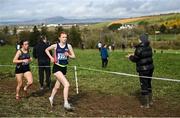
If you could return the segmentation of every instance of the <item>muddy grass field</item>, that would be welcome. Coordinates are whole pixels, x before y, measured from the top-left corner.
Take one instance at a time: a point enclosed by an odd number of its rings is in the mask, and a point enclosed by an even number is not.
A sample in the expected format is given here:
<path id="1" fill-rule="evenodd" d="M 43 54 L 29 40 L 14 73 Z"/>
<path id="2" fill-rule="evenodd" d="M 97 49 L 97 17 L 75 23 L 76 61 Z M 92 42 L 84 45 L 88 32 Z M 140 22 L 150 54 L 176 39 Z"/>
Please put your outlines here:
<path id="1" fill-rule="evenodd" d="M 75 116 L 80 117 L 92 116 L 96 117 L 111 116 L 117 117 L 118 116 L 132 116 L 143 117 L 148 116 L 155 117 L 180 117 L 180 83 L 176 82 L 172 82 L 157 80 L 152 81 L 154 100 L 154 105 L 149 109 L 144 109 L 140 108 L 140 90 L 139 79 L 132 77 L 116 75 L 105 73 L 96 72 L 85 70 L 78 68 L 79 67 L 85 67 L 97 69 L 101 70 L 121 72 L 132 74 L 137 74 L 135 70 L 135 65 L 127 60 L 124 56 L 128 54 L 128 52 L 123 52 L 118 50 L 114 52 L 110 52 L 109 56 L 110 55 L 108 67 L 105 69 L 101 69 L 101 62 L 98 50 L 75 50 L 76 55 L 76 59 L 69 62 L 71 66 L 77 65 L 77 70 L 79 87 L 79 94 L 76 94 L 76 91 L 73 68 L 68 67 L 67 77 L 70 82 L 70 91 L 69 100 L 72 104 L 75 109 L 71 112 L 64 110 L 63 105 L 62 90 L 63 88 L 62 85 L 55 98 L 54 104 L 55 104 L 53 109 L 51 109 L 48 99 L 49 95 L 50 97 L 51 90 L 40 91 L 39 86 L 37 73 L 38 69 L 36 68 L 31 68 L 33 75 L 34 79 L 34 83 L 28 96 L 24 96 L 23 90 L 21 93 L 21 100 L 17 101 L 15 98 L 15 94 L 16 82 L 14 75 L 14 67 L 0 67 L 0 117 L 42 117 L 52 117 L 56 116 L 73 117 Z M 179 74 L 180 66 L 180 51 L 175 51 L 175 54 L 172 50 L 167 53 L 158 53 L 154 54 L 154 62 L 155 66 L 154 77 L 163 77 L 173 79 L 180 79 L 180 72 Z M 12 59 L 15 52 L 14 47 L 10 46 L 6 46 L 0 48 L 0 65 L 12 65 Z M 37 64 L 35 60 L 30 65 L 36 66 Z M 52 87 L 55 81 L 55 80 L 52 74 Z"/>
<path id="2" fill-rule="evenodd" d="M 170 100 L 167 98 L 156 98 L 153 106 L 149 109 L 144 109 L 140 108 L 139 98 L 140 97 L 138 92 L 127 96 L 123 95 L 118 95 L 108 94 L 98 91 L 93 90 L 89 91 L 85 91 L 81 90 L 78 96 L 75 91 L 75 87 L 73 85 L 71 88 L 70 96 L 69 100 L 72 104 L 75 109 L 71 112 L 64 110 L 63 105 L 62 92 L 62 88 L 58 93 L 55 98 L 55 104 L 53 109 L 51 109 L 48 99 L 50 94 L 50 90 L 39 91 L 39 87 L 37 82 L 33 85 L 30 92 L 28 96 L 24 96 L 21 92 L 22 97 L 20 101 L 15 100 L 15 83 L 14 78 L 10 79 L 4 79 L 0 81 L 0 105 L 1 103 L 0 112 L 0 117 L 11 116 L 31 117 L 54 116 L 64 116 L 68 117 L 75 116 L 101 116 L 129 116 L 127 117 L 134 116 L 152 116 L 150 117 L 156 116 L 167 117 L 171 116 L 175 117 L 180 116 L 180 104 L 169 104 Z"/>

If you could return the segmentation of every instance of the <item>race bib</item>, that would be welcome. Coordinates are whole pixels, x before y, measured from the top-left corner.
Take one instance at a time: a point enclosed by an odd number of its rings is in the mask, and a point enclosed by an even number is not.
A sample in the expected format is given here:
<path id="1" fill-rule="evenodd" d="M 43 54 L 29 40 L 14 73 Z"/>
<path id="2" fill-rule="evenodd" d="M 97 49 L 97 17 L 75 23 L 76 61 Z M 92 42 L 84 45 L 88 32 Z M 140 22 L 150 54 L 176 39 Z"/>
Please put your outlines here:
<path id="1" fill-rule="evenodd" d="M 57 57 L 58 55 L 58 60 L 67 60 L 67 55 L 66 57 L 64 53 L 58 53 Z"/>

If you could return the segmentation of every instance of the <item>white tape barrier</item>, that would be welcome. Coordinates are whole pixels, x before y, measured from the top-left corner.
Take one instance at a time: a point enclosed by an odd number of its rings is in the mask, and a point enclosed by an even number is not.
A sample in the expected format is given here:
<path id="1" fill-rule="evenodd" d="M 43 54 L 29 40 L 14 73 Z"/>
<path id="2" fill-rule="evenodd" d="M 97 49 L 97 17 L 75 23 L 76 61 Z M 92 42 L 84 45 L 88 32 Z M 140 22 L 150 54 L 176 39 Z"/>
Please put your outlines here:
<path id="1" fill-rule="evenodd" d="M 132 74 L 117 72 L 109 71 L 105 71 L 96 69 L 81 67 L 77 67 L 76 70 L 77 68 L 80 69 L 87 70 L 99 72 L 113 74 L 125 76 L 133 77 L 137 77 L 150 78 L 158 80 L 168 81 L 175 82 L 180 82 L 180 80 L 174 79 L 165 78 L 153 77 L 141 76 Z M 7 67 L 16 67 L 13 65 L 0 65 L 1 68 L 1 66 L 4 67 L 2 66 Z M 41 67 L 50 67 L 48 66 L 30 66 L 34 68 Z M 74 69 L 74 66 L 67 66 L 69 67 L 73 67 Z"/>
<path id="2" fill-rule="evenodd" d="M 154 77 L 140 76 L 132 74 L 117 72 L 109 71 L 105 71 L 101 70 L 88 68 L 82 67 L 77 67 L 80 69 L 88 70 L 93 71 L 107 73 L 119 75 L 128 76 L 133 77 L 137 77 L 150 78 L 158 80 L 168 81 L 175 82 L 180 82 L 180 80 L 174 79 L 163 78 L 155 77 Z"/>

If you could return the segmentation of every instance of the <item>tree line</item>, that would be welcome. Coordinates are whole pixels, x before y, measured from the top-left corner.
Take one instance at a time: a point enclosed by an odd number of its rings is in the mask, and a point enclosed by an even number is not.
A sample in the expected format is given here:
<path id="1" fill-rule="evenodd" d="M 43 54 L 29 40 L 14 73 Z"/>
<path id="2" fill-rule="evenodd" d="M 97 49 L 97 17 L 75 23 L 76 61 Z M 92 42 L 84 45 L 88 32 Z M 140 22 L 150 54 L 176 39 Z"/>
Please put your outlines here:
<path id="1" fill-rule="evenodd" d="M 73 26 L 69 29 L 65 29 L 61 26 L 57 26 L 55 29 L 55 31 L 49 31 L 48 28 L 49 27 L 43 26 L 40 28 L 40 31 L 37 26 L 34 26 L 32 30 L 33 31 L 20 31 L 18 34 L 17 31 L 18 28 L 14 27 L 11 33 L 10 32 L 10 28 L 7 26 L 6 26 L 1 30 L 0 31 L 0 39 L 4 39 L 7 44 L 16 44 L 14 43 L 21 41 L 19 40 L 25 39 L 29 41 L 30 45 L 32 47 L 36 45 L 36 44 L 39 40 L 41 36 L 41 35 L 45 35 L 49 41 L 49 42 L 54 43 L 58 41 L 58 39 L 60 32 L 64 31 L 65 32 L 68 34 L 68 43 L 70 43 L 75 47 L 80 47 L 81 43 L 82 43 L 81 34 L 78 26 Z"/>
<path id="2" fill-rule="evenodd" d="M 63 26 L 58 26 L 53 30 L 49 30 L 48 27 L 47 27 L 43 25 L 39 27 L 40 26 L 34 26 L 32 30 L 33 31 L 23 31 L 17 32 L 18 28 L 18 27 L 11 28 L 11 34 L 10 31 L 10 27 L 6 26 L 0 30 L 0 39 L 4 39 L 8 44 L 12 44 L 13 45 L 18 41 L 25 39 L 29 40 L 31 46 L 33 46 L 37 43 L 40 38 L 41 35 L 46 35 L 47 39 L 52 43 L 54 43 L 58 41 L 58 37 L 60 32 L 64 31 L 67 32 L 68 36 L 68 43 L 72 44 L 74 46 L 72 47 L 81 48 L 87 48 L 89 49 L 96 48 L 98 42 L 100 42 L 100 41 L 104 44 L 108 45 L 112 45 L 114 44 L 116 48 L 122 48 L 122 46 L 127 46 L 125 47 L 131 48 L 136 44 L 138 43 L 138 39 L 140 34 L 144 32 L 148 33 L 150 35 L 150 39 L 154 48 L 167 48 L 165 49 L 172 48 L 179 49 L 180 45 L 180 27 L 175 25 L 174 24 L 172 28 L 170 28 L 163 24 L 159 25 L 154 24 L 154 25 L 148 23 L 148 22 L 144 21 L 143 22 L 139 22 L 137 26 L 131 29 L 126 29 L 118 30 L 116 29 L 123 25 L 122 24 L 118 24 L 102 27 L 103 28 L 92 29 L 88 27 L 81 27 L 77 25 L 75 25 L 69 28 L 63 28 Z M 164 36 L 162 35 L 161 40 L 160 40 L 158 36 L 159 34 L 156 35 L 155 31 L 160 31 L 160 34 L 170 34 L 172 35 L 172 40 L 164 40 Z M 158 37 L 157 40 L 156 39 L 155 41 L 156 37 Z"/>

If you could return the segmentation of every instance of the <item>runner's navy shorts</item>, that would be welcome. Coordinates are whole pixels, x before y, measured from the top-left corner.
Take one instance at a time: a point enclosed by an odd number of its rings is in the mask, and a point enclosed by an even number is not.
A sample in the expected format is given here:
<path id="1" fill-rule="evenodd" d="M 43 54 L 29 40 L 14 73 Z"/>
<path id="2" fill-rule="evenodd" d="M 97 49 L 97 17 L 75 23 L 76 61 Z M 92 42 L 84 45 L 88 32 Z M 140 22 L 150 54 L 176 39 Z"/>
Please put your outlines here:
<path id="1" fill-rule="evenodd" d="M 63 73 L 63 75 L 66 75 L 67 71 L 67 67 L 62 67 L 55 64 L 53 66 L 53 71 L 52 69 L 53 73 L 55 73 L 59 71 Z"/>

